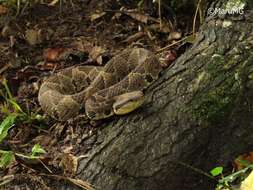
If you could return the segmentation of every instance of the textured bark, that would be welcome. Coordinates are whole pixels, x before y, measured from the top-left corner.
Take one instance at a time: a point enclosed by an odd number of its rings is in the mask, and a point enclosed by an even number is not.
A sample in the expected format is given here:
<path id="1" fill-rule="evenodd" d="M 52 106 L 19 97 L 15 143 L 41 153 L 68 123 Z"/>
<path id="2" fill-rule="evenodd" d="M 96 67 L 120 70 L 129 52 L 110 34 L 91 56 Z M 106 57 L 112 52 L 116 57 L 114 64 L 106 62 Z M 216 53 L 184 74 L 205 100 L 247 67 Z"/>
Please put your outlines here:
<path id="1" fill-rule="evenodd" d="M 147 103 L 142 107 L 129 115 L 122 117 L 117 117 L 108 125 L 100 130 L 97 139 L 97 143 L 89 153 L 88 157 L 80 161 L 78 177 L 88 181 L 99 189 L 108 190 L 121 190 L 129 189 L 133 190 L 186 189 L 209 189 L 214 184 L 207 178 L 186 167 L 182 166 L 179 161 L 206 171 L 218 165 L 226 166 L 235 156 L 249 150 L 253 143 L 252 123 L 253 87 L 253 13 L 249 11 L 244 14 L 243 20 L 236 18 L 229 17 L 225 19 L 215 18 L 209 20 L 202 27 L 193 46 L 183 55 L 177 59 L 147 91 Z M 74 189 L 71 187 L 61 186 L 61 189 Z"/>

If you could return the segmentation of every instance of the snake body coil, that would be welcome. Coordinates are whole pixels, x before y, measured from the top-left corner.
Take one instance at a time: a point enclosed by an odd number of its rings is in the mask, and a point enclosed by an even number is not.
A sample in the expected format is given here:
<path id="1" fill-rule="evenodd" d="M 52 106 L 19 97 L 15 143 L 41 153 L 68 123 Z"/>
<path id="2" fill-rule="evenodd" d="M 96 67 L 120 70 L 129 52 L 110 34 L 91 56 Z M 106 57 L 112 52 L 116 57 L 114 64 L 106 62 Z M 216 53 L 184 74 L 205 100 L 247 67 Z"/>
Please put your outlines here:
<path id="1" fill-rule="evenodd" d="M 127 103 L 124 109 L 134 110 L 130 106 L 138 107 L 140 103 L 131 104 L 135 96 L 133 92 L 141 92 L 150 85 L 153 81 L 157 79 L 162 68 L 156 56 L 146 49 L 140 48 L 134 48 L 125 50 L 110 60 L 104 67 L 88 66 L 80 66 L 66 69 L 53 75 L 43 82 L 40 89 L 38 98 L 43 110 L 48 114 L 58 120 L 64 121 L 77 116 L 80 113 L 85 110 L 87 117 L 93 120 L 103 119 L 115 114 L 115 110 L 122 105 L 124 107 L 124 102 L 128 102 Z"/>

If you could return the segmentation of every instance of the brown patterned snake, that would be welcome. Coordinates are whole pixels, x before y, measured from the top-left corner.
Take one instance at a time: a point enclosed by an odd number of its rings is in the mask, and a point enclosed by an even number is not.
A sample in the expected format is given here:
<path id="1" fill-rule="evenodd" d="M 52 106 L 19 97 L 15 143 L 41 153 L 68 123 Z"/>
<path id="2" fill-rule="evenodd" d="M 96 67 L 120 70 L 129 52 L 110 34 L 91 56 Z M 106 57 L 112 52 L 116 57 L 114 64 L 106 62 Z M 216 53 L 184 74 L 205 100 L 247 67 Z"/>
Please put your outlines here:
<path id="1" fill-rule="evenodd" d="M 143 90 L 149 86 L 153 81 L 157 79 L 162 67 L 160 63 L 154 54 L 147 50 L 142 48 L 134 48 L 132 49 L 126 49 L 111 59 L 104 67 L 88 66 L 80 66 L 68 68 L 51 76 L 43 82 L 39 92 L 38 100 L 43 110 L 55 119 L 64 121 L 77 116 L 85 110 L 86 116 L 92 120 L 96 120 L 109 117 L 115 114 L 118 115 L 122 115 L 130 112 L 141 106 L 144 100 Z"/>

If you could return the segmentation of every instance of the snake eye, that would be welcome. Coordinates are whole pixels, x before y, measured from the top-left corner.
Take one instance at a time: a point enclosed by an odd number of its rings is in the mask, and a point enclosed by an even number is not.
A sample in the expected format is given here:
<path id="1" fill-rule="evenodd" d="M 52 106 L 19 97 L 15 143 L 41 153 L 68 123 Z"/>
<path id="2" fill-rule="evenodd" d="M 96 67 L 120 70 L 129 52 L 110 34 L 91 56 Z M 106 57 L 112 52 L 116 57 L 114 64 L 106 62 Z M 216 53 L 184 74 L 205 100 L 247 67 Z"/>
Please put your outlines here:
<path id="1" fill-rule="evenodd" d="M 151 83 L 153 80 L 153 78 L 150 74 L 146 74 L 148 75 L 145 75 L 145 80 L 149 83 Z"/>

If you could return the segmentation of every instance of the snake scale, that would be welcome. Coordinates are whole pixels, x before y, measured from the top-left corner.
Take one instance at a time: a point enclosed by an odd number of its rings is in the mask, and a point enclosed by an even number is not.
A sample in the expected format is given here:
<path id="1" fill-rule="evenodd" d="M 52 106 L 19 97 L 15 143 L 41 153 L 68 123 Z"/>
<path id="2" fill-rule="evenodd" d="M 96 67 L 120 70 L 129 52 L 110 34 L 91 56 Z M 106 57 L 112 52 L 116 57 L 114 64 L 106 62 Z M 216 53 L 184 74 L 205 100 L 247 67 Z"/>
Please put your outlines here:
<path id="1" fill-rule="evenodd" d="M 97 120 L 109 117 L 115 114 L 120 115 L 128 113 L 136 109 L 143 103 L 144 99 L 143 90 L 149 86 L 153 81 L 157 79 L 162 67 L 158 59 L 152 52 L 142 48 L 130 48 L 123 51 L 111 59 L 104 67 L 98 66 L 82 66 L 70 67 L 52 75 L 43 82 L 39 91 L 38 100 L 43 110 L 52 117 L 58 120 L 64 121 L 77 116 L 83 112 L 90 120 Z"/>

